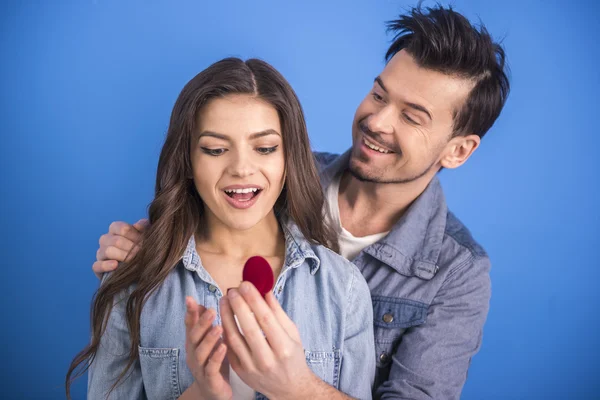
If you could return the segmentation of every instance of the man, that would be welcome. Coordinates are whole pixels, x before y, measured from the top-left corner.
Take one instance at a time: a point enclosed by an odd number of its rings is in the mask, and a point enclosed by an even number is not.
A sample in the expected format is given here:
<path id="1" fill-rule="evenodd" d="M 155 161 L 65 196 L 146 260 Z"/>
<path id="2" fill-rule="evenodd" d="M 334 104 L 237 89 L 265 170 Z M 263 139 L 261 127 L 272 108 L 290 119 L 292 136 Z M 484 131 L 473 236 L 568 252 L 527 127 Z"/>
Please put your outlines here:
<path id="1" fill-rule="evenodd" d="M 372 90 L 357 108 L 353 124 L 353 147 L 342 156 L 314 153 L 320 168 L 322 186 L 327 194 L 332 222 L 338 231 L 341 253 L 357 265 L 367 280 L 373 298 L 377 371 L 373 391 L 375 398 L 430 399 L 459 399 L 472 356 L 479 350 L 490 298 L 489 259 L 485 252 L 474 240 L 467 229 L 447 208 L 437 174 L 442 168 L 453 169 L 463 165 L 479 146 L 482 138 L 499 116 L 509 92 L 509 82 L 504 70 L 504 50 L 490 38 L 485 28 L 475 29 L 465 17 L 449 8 L 438 7 L 423 9 L 417 8 L 388 24 L 396 36 L 386 55 L 387 65 L 375 79 Z M 93 271 L 99 274 L 114 269 L 140 239 L 143 222 L 132 225 L 116 222 L 102 238 Z M 316 390 L 311 394 L 307 389 L 302 393 L 317 398 L 326 396 Z"/>

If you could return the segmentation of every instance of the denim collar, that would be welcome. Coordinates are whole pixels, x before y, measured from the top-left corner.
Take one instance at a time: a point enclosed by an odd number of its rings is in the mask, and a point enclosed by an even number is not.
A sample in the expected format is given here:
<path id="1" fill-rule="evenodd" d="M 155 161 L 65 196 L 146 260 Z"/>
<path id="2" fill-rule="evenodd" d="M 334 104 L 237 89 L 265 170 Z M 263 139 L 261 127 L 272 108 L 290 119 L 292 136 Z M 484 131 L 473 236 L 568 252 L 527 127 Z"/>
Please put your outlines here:
<path id="1" fill-rule="evenodd" d="M 448 209 L 441 185 L 436 175 L 423 192 L 409 207 L 399 220 L 395 224 L 388 235 L 363 250 L 366 253 L 374 257 L 394 269 L 401 274 L 408 276 L 417 276 L 423 279 L 430 280 L 437 272 L 438 268 L 437 263 L 441 250 L 445 232 Z M 321 172 L 321 180 L 322 185 L 325 191 L 336 176 L 347 169 L 350 157 L 350 149 L 328 164 Z"/>
<path id="2" fill-rule="evenodd" d="M 286 216 L 280 216 L 279 221 L 284 233 L 286 247 L 285 258 L 285 262 L 282 273 L 291 268 L 296 268 L 304 264 L 307 259 L 311 275 L 315 275 L 320 266 L 320 261 L 313 250 L 310 243 L 304 236 L 296 224 L 291 219 Z M 200 277 L 207 282 L 212 281 L 208 273 L 202 265 L 200 257 L 196 250 L 196 243 L 193 234 L 188 241 L 187 246 L 181 259 L 184 267 L 190 271 L 197 272 Z"/>

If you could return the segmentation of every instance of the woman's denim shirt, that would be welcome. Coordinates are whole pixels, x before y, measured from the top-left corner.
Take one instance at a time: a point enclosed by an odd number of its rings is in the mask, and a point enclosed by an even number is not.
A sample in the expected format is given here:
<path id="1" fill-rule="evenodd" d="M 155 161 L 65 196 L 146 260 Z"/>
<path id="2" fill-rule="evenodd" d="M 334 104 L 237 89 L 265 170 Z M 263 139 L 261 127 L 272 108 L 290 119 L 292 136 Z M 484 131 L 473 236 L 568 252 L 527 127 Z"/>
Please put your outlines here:
<path id="1" fill-rule="evenodd" d="M 350 262 L 325 247 L 308 242 L 294 223 L 289 220 L 282 222 L 286 245 L 285 263 L 272 291 L 287 314 L 296 324 L 300 333 L 308 365 L 313 372 L 330 385 L 355 398 L 370 399 L 375 370 L 375 352 L 373 330 L 373 311 L 369 288 L 360 271 Z M 110 395 L 110 399 L 177 399 L 193 382 L 193 377 L 186 363 L 185 344 L 185 296 L 192 296 L 200 305 L 218 310 L 215 324 L 221 324 L 219 301 L 223 294 L 217 284 L 203 267 L 192 236 L 181 260 L 159 288 L 148 299 L 142 310 L 139 355 L 127 377 Z M 110 389 L 127 363 L 130 344 L 130 335 L 125 315 L 126 298 L 132 287 L 116 301 L 110 315 L 105 333 L 88 373 L 88 399 L 105 399 Z M 265 397 L 256 393 L 257 400 Z"/>

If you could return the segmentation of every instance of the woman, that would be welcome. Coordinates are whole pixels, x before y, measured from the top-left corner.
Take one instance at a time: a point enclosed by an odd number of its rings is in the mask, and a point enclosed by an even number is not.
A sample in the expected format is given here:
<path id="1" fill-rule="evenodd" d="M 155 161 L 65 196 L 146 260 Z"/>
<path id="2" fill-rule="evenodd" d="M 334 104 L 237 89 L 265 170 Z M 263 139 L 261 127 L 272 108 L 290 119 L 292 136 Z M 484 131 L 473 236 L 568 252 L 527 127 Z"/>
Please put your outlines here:
<path id="1" fill-rule="evenodd" d="M 366 282 L 355 266 L 325 247 L 336 248 L 336 241 L 332 231 L 323 223 L 324 198 L 318 180 L 301 107 L 295 94 L 285 79 L 269 65 L 259 60 L 225 59 L 214 64 L 193 78 L 184 88 L 176 101 L 158 166 L 155 197 L 149 207 L 150 226 L 144 231 L 143 246 L 127 261 L 126 266 L 105 277 L 93 302 L 91 343 L 74 359 L 67 375 L 68 397 L 73 373 L 83 365 L 89 368 L 88 397 L 93 398 L 152 398 L 159 399 L 197 396 L 203 398 L 229 398 L 240 394 L 230 383 L 239 382 L 240 360 L 218 339 L 229 320 L 221 321 L 222 311 L 230 310 L 235 300 L 225 290 L 241 285 L 243 264 L 250 256 L 261 255 L 269 261 L 276 279 L 275 290 L 267 295 L 267 303 L 276 312 L 279 305 L 296 325 L 305 356 L 298 368 L 308 368 L 325 382 L 354 397 L 369 398 L 374 366 L 371 300 Z M 209 332 L 197 336 L 200 308 L 217 310 L 202 312 L 214 326 Z M 211 350 L 208 355 L 186 354 L 186 350 L 200 348 Z M 210 369 L 215 372 L 208 382 L 205 372 Z M 250 397 L 258 396 L 250 387 Z M 232 369 L 228 377 L 228 359 Z"/>

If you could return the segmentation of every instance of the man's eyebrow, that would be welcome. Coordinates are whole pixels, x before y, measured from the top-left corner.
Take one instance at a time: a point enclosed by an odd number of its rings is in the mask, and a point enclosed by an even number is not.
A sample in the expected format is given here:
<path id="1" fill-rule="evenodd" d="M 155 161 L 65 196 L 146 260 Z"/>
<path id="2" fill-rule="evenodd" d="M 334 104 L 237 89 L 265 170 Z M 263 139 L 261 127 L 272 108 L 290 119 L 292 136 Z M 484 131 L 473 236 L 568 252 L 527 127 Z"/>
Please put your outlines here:
<path id="1" fill-rule="evenodd" d="M 380 76 L 377 76 L 374 80 L 375 82 L 379 84 L 379 85 L 386 93 L 388 92 L 387 89 L 383 83 L 382 78 L 381 80 Z"/>
<path id="2" fill-rule="evenodd" d="M 422 112 L 426 114 L 428 116 L 431 121 L 432 119 L 431 113 L 423 106 L 415 103 L 406 102 L 405 104 L 412 108 Z"/>
<path id="3" fill-rule="evenodd" d="M 432 120 L 432 116 L 430 112 L 429 112 L 427 108 L 419 104 L 410 102 L 405 102 L 406 105 L 416 110 L 424 113 L 428 116 L 430 120 Z M 388 91 L 379 75 L 377 76 L 374 81 L 387 93 L 388 93 Z"/>

